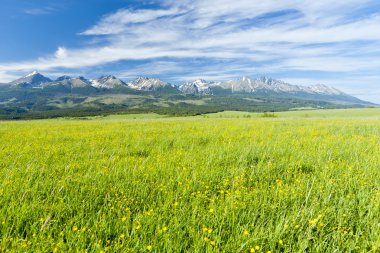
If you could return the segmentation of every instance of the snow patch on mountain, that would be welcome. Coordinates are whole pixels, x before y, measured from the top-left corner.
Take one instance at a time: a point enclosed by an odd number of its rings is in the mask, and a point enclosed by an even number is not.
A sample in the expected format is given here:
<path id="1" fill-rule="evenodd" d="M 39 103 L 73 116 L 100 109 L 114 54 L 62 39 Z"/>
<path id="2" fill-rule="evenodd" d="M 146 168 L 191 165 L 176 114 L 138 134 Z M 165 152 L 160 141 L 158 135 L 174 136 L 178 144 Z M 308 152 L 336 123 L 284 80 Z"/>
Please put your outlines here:
<path id="1" fill-rule="evenodd" d="M 30 73 L 23 77 L 25 77 L 25 78 L 33 76 L 39 74 L 37 71 L 34 71 Z"/>
<path id="2" fill-rule="evenodd" d="M 138 78 L 132 81 L 128 82 L 128 86 L 133 89 L 145 91 L 155 91 L 162 88 L 168 87 L 172 87 L 170 84 L 159 79 L 153 78 L 142 77 L 138 77 Z"/>
<path id="3" fill-rule="evenodd" d="M 244 77 L 238 80 L 233 80 L 225 82 L 221 82 L 218 86 L 224 89 L 230 90 L 234 93 L 235 92 L 244 92 L 248 93 L 263 92 L 285 93 L 294 94 L 299 94 L 304 93 L 318 95 L 343 95 L 348 96 L 348 95 L 334 88 L 321 84 L 309 86 L 292 85 L 283 81 L 264 76 L 254 79 L 248 77 Z"/>
<path id="4" fill-rule="evenodd" d="M 109 75 L 110 76 L 103 76 L 98 79 L 91 80 L 91 85 L 96 88 L 101 88 L 110 89 L 123 86 L 127 86 L 126 85 L 124 82 L 117 78 L 113 76 Z"/>
<path id="5" fill-rule="evenodd" d="M 186 94 L 210 94 L 212 93 L 211 90 L 212 83 L 209 83 L 202 79 L 198 79 L 193 82 L 188 82 L 180 85 L 178 88 L 180 91 Z"/>
<path id="6" fill-rule="evenodd" d="M 269 96 L 272 95 L 279 95 L 290 96 L 313 99 L 321 99 L 345 101 L 355 103 L 361 102 L 360 100 L 341 91 L 323 84 L 319 84 L 308 86 L 294 85 L 265 76 L 254 79 L 245 76 L 240 79 L 221 82 L 208 82 L 202 79 L 198 79 L 192 82 L 184 83 L 178 86 L 173 86 L 167 82 L 154 78 L 140 77 L 127 83 L 113 76 L 103 76 L 98 79 L 89 80 L 82 77 L 72 78 L 66 75 L 59 77 L 54 81 L 42 75 L 36 71 L 32 72 L 10 83 L 11 87 L 26 88 L 46 88 L 58 86 L 62 86 L 66 88 L 74 88 L 91 87 L 105 89 L 113 89 L 119 87 L 128 87 L 137 90 L 145 91 L 180 92 L 184 94 L 191 94 L 210 95 L 217 94 L 224 90 L 228 93 L 246 93 Z"/>
<path id="7" fill-rule="evenodd" d="M 321 84 L 316 84 L 318 85 L 314 85 L 306 87 L 309 90 L 313 93 L 323 94 L 334 95 L 346 95 L 346 94 L 334 88 Z"/>
<path id="8" fill-rule="evenodd" d="M 25 76 L 13 81 L 13 82 L 9 83 L 13 86 L 18 86 L 28 88 L 42 88 L 42 85 L 46 83 L 51 82 L 52 80 L 42 75 L 36 71 L 31 72 L 33 73 L 28 74 Z"/>

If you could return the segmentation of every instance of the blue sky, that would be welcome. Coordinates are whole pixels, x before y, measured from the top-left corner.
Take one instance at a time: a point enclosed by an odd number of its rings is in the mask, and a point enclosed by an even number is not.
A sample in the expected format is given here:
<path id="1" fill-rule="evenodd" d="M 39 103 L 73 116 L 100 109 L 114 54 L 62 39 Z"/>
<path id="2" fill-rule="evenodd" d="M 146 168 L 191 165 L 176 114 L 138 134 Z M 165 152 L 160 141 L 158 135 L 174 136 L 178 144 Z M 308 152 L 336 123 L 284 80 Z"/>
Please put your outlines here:
<path id="1" fill-rule="evenodd" d="M 376 0 L 286 0 L 282 1 L 234 0 L 160 0 L 134 1 L 126 0 L 1 0 L 0 17 L 0 82 L 6 82 L 35 70 L 52 78 L 65 74 L 76 76 L 81 75 L 91 78 L 104 74 L 112 74 L 126 80 L 141 76 L 156 77 L 175 83 L 201 78 L 208 80 L 227 80 L 247 76 L 255 77 L 265 75 L 284 80 L 293 84 L 306 85 L 321 83 L 336 87 L 348 93 L 367 100 L 380 103 L 380 1 Z"/>

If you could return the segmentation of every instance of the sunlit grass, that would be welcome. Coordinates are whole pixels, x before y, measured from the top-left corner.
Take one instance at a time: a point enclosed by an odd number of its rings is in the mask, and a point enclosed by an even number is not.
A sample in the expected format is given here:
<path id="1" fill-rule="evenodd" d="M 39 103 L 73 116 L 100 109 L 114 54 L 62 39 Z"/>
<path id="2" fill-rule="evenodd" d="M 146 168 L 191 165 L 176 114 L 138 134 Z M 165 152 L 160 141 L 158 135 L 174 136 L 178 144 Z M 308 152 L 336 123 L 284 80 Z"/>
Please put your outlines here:
<path id="1" fill-rule="evenodd" d="M 331 117 L 326 118 L 315 115 L 310 118 L 284 116 L 276 113 L 277 118 L 262 118 L 259 114 L 248 117 L 182 118 L 116 117 L 96 118 L 89 120 L 57 120 L 0 122 L 0 252 L 85 252 L 257 252 L 376 252 L 380 245 L 380 121 L 365 118 Z M 365 110 L 364 117 L 369 117 Z"/>

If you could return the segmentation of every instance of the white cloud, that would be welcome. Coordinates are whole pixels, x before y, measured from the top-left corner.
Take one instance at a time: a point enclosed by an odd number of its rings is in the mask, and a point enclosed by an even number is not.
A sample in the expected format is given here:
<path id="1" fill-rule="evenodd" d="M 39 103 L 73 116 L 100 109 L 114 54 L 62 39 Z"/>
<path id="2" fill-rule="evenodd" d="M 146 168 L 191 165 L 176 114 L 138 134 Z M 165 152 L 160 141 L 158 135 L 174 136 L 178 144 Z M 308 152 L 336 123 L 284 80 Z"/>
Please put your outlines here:
<path id="1" fill-rule="evenodd" d="M 59 47 L 55 53 L 55 57 L 58 59 L 66 58 L 67 56 L 67 50 L 65 48 L 61 47 Z"/>
<path id="2" fill-rule="evenodd" d="M 151 21 L 164 17 L 172 15 L 178 14 L 179 10 L 178 9 L 160 10 L 134 10 L 122 9 L 114 13 L 106 16 L 101 19 L 96 25 L 85 31 L 80 34 L 85 35 L 105 35 L 116 34 L 124 32 L 129 24 L 142 23 Z"/>
<path id="3" fill-rule="evenodd" d="M 38 8 L 34 8 L 24 9 L 23 12 L 30 15 L 34 15 L 36 16 L 43 15 L 47 15 L 53 13 L 56 9 L 52 7 L 42 7 Z"/>
<path id="4" fill-rule="evenodd" d="M 2 82 L 6 83 L 14 80 L 20 77 L 16 74 L 13 74 L 1 71 L 0 72 L 0 81 L 1 79 L 0 83 Z"/>
<path id="5" fill-rule="evenodd" d="M 58 68 L 72 69 L 102 65 L 123 60 L 148 60 L 152 62 L 118 73 L 124 76 L 132 76 L 135 70 L 137 74 L 164 74 L 181 79 L 193 77 L 200 75 L 216 79 L 248 73 L 253 70 L 267 73 L 300 71 L 337 72 L 347 75 L 363 72 L 362 77 L 372 72 L 380 81 L 380 75 L 377 70 L 380 66 L 380 12 L 373 11 L 369 14 L 362 15 L 378 3 L 374 0 L 362 0 L 359 5 L 357 0 L 336 1 L 326 0 L 313 1 L 309 0 L 268 1 L 248 0 L 231 1 L 227 0 L 164 0 L 162 8 L 156 9 L 122 9 L 101 18 L 95 25 L 80 33 L 92 39 L 100 35 L 106 40 L 107 46 L 98 46 L 90 44 L 82 48 L 67 48 L 59 47 L 54 54 L 34 60 L 10 63 L 0 63 L 0 72 L 7 73 L 37 69 L 41 71 L 53 71 Z M 212 66 L 187 66 L 186 62 L 192 58 L 214 59 L 228 59 L 227 63 L 222 63 L 216 68 Z M 176 60 L 164 62 L 161 58 L 170 58 Z M 239 61 L 243 64 L 230 64 Z"/>

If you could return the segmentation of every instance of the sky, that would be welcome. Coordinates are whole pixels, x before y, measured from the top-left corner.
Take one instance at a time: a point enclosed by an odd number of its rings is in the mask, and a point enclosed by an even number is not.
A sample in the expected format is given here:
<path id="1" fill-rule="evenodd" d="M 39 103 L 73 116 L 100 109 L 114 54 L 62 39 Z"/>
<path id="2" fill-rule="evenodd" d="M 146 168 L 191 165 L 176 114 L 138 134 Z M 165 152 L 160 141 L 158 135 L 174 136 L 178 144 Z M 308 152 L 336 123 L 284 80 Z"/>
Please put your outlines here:
<path id="1" fill-rule="evenodd" d="M 200 78 L 210 81 L 237 79 L 243 76 L 255 77 L 268 76 L 298 85 L 327 84 L 364 100 L 380 103 L 380 0 L 265 0 L 138 0 L 0 0 L 0 82 L 5 83 L 36 70 L 49 77 L 54 78 L 62 75 L 83 76 L 93 78 L 110 74 L 127 81 L 139 76 L 156 77 L 175 84 Z"/>

